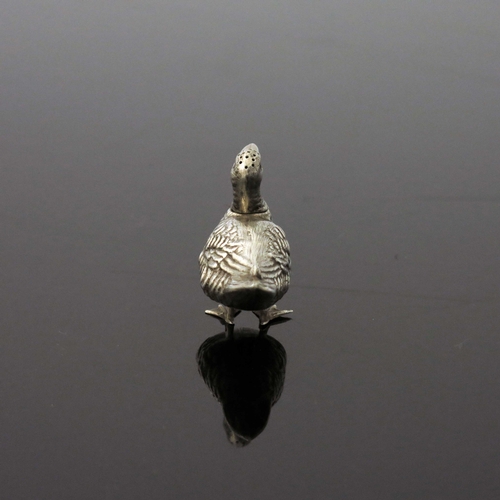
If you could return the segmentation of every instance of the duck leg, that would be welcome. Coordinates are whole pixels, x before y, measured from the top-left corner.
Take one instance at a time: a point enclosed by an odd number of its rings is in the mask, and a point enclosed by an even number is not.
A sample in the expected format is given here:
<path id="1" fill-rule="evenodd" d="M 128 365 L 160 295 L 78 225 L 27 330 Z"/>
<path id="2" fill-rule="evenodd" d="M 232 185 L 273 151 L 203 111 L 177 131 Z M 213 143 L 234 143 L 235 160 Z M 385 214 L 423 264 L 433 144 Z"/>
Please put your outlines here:
<path id="1" fill-rule="evenodd" d="M 293 312 L 293 310 L 280 310 L 274 305 L 269 308 L 262 310 L 256 311 L 252 311 L 259 319 L 259 325 L 262 326 L 266 325 L 270 322 L 286 314 L 289 314 Z M 283 318 L 284 321 L 289 318 Z"/>
<path id="2" fill-rule="evenodd" d="M 210 310 L 206 310 L 205 313 L 212 316 L 216 317 L 221 320 L 227 325 L 234 325 L 234 318 L 242 311 L 236 309 L 219 304 L 216 308 Z"/>

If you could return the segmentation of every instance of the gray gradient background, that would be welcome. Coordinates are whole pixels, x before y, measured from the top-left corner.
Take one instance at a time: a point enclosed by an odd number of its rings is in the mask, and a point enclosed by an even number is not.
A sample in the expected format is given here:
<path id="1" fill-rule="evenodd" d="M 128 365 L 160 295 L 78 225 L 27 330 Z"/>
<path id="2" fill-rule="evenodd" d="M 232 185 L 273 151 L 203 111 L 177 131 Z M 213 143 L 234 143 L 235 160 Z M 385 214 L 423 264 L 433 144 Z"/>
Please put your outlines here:
<path id="1" fill-rule="evenodd" d="M 11 500 L 162 499 L 202 499 L 491 500 L 500 498 L 499 398 L 500 370 L 499 300 L 500 136 L 500 4 L 496 1 L 348 0 L 293 2 L 108 1 L 2 0 L 0 11 L 0 345 L 0 497 Z M 250 141 L 258 144 L 263 154 L 265 199 L 291 242 L 293 263 L 292 286 L 281 306 L 294 309 L 293 320 L 269 331 L 287 348 L 288 362 L 285 389 L 263 434 L 245 449 L 233 449 L 224 438 L 221 409 L 196 372 L 195 353 L 205 338 L 220 332 L 220 325 L 202 313 L 211 303 L 199 289 L 197 257 L 207 237 L 231 202 L 229 171 L 236 153 Z M 239 316 L 239 325 L 256 326 L 249 314 Z"/>

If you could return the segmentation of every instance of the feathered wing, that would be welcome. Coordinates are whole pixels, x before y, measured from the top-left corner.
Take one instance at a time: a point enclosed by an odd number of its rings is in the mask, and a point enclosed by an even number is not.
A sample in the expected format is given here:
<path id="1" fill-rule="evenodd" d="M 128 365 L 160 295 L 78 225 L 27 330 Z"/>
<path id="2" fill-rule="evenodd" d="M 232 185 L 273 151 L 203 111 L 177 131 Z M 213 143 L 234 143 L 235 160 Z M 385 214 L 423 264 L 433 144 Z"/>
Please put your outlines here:
<path id="1" fill-rule="evenodd" d="M 290 247 L 283 230 L 278 226 L 271 222 L 267 226 L 263 234 L 264 241 L 266 242 L 263 258 L 259 266 L 261 274 L 265 281 L 270 282 L 275 286 L 278 300 L 285 294 L 289 287 L 291 263 L 290 254 Z"/>
<path id="2" fill-rule="evenodd" d="M 241 255 L 243 247 L 236 222 L 233 219 L 224 217 L 219 224 L 213 231 L 199 257 L 199 261 L 201 273 L 201 285 L 206 294 L 211 298 L 215 300 L 221 295 L 235 273 L 244 273 L 249 269 L 250 265 L 248 259 Z"/>

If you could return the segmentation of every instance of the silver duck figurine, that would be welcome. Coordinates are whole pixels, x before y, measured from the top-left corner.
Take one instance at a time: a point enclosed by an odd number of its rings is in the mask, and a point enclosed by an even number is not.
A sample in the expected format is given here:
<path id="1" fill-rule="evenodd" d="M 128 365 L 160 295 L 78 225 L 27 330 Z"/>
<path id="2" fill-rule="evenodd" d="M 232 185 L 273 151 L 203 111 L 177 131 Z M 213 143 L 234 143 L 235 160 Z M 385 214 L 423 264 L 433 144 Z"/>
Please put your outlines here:
<path id="1" fill-rule="evenodd" d="M 258 317 L 261 328 L 280 316 L 293 312 L 292 310 L 279 310 L 275 305 L 289 289 L 291 261 L 289 244 L 282 229 L 272 222 L 270 210 L 260 194 L 260 187 L 262 176 L 261 156 L 258 147 L 253 143 L 246 146 L 237 156 L 231 171 L 231 178 L 233 190 L 233 203 L 209 237 L 199 257 L 202 289 L 207 296 L 220 303 L 216 308 L 204 312 L 224 321 L 226 325 L 234 325 L 234 318 L 242 309 L 251 311 Z"/>

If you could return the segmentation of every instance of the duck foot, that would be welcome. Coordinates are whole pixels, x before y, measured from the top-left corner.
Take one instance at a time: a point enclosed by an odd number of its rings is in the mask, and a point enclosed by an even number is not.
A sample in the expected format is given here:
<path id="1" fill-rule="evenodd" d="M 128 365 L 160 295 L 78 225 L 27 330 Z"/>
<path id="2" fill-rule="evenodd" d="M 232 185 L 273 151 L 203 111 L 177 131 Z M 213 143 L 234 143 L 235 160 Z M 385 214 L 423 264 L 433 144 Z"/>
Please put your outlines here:
<path id="1" fill-rule="evenodd" d="M 258 311 L 252 311 L 259 319 L 259 326 L 261 327 L 266 325 L 274 320 L 280 319 L 281 321 L 285 321 L 289 319 L 289 318 L 279 318 L 285 314 L 289 314 L 293 312 L 293 310 L 280 310 L 274 305 L 270 307 L 270 308 Z"/>
<path id="2" fill-rule="evenodd" d="M 217 318 L 225 325 L 234 325 L 234 319 L 241 311 L 236 309 L 219 304 L 216 308 L 204 311 L 206 314 L 213 316 Z"/>
<path id="3" fill-rule="evenodd" d="M 292 318 L 280 316 L 272 320 L 265 324 L 259 324 L 259 336 L 263 336 L 267 335 L 268 332 L 271 326 L 272 326 L 290 321 Z M 227 336 L 227 331 L 226 334 Z"/>

